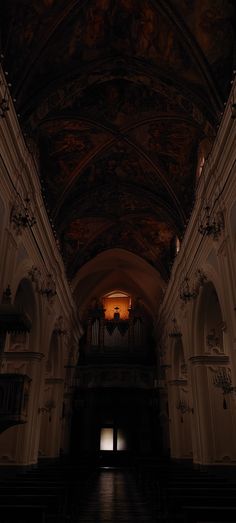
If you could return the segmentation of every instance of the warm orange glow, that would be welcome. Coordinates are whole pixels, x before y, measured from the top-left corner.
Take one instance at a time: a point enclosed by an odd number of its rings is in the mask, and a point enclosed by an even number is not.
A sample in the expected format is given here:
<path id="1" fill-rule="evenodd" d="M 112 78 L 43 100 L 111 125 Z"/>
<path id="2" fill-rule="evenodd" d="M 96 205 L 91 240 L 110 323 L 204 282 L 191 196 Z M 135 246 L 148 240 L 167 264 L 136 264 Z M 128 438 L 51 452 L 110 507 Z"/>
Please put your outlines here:
<path id="1" fill-rule="evenodd" d="M 120 319 L 128 319 L 129 314 L 128 310 L 130 306 L 130 297 L 126 296 L 128 297 L 107 297 L 103 298 L 103 305 L 106 310 L 105 313 L 105 318 L 108 319 L 113 319 L 114 317 L 114 313 L 118 311 L 120 315 Z M 115 309 L 116 307 L 120 308 L 116 310 Z"/>

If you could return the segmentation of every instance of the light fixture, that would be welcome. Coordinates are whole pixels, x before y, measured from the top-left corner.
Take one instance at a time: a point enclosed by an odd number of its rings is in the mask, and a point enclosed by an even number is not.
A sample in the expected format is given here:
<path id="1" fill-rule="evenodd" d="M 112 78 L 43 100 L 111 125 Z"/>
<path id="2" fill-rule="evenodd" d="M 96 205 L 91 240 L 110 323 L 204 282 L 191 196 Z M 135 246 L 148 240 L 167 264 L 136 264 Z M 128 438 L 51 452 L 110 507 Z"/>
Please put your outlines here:
<path id="1" fill-rule="evenodd" d="M 181 300 L 182 300 L 186 303 L 196 298 L 197 296 L 197 292 L 195 287 L 191 288 L 190 287 L 189 280 L 188 276 L 185 276 L 180 286 L 180 290 L 179 295 Z"/>
<path id="2" fill-rule="evenodd" d="M 184 414 L 189 412 L 193 412 L 193 408 L 190 407 L 185 400 L 181 399 L 179 399 L 176 404 L 177 411 L 178 410 L 180 410 L 181 414 Z"/>
<path id="3" fill-rule="evenodd" d="M 32 228 L 36 223 L 36 219 L 32 212 L 30 208 L 30 200 L 27 196 L 24 200 L 25 204 L 19 197 L 17 200 L 14 204 L 11 213 L 11 221 L 14 225 L 16 229 L 18 234 L 20 234 L 22 230 L 28 227 Z"/>
<path id="4" fill-rule="evenodd" d="M 198 227 L 198 231 L 201 235 L 206 236 L 211 236 L 215 242 L 218 240 L 220 235 L 224 228 L 224 221 L 222 212 L 218 212 L 217 214 L 213 214 L 211 209 L 209 203 L 205 203 L 199 222 Z"/>
<path id="5" fill-rule="evenodd" d="M 45 279 L 42 284 L 42 286 L 40 291 L 43 296 L 46 296 L 49 301 L 56 295 L 56 284 L 52 275 L 53 274 L 48 273 Z"/>
<path id="6" fill-rule="evenodd" d="M 229 369 L 222 367 L 215 375 L 213 379 L 213 385 L 222 389 L 224 394 L 229 394 L 236 391 L 236 387 L 232 386 L 232 381 L 230 369 Z"/>
<path id="7" fill-rule="evenodd" d="M 29 271 L 28 270 L 28 274 L 31 279 L 32 283 L 34 283 L 36 285 L 36 289 L 39 291 L 40 288 L 41 272 L 37 267 L 33 265 Z"/>
<path id="8" fill-rule="evenodd" d="M 182 334 L 179 328 L 178 327 L 176 318 L 175 317 L 172 319 L 173 325 L 171 332 L 170 330 L 169 337 L 172 338 L 177 339 L 182 337 Z"/>
<path id="9" fill-rule="evenodd" d="M 213 384 L 214 386 L 222 389 L 224 395 L 230 394 L 234 392 L 236 392 L 236 387 L 232 385 L 231 371 L 228 368 L 222 367 L 217 372 L 213 378 Z M 226 400 L 224 397 L 223 404 L 223 408 L 227 410 L 227 405 Z"/>
<path id="10" fill-rule="evenodd" d="M 179 399 L 176 404 L 176 409 L 180 411 L 181 415 L 181 423 L 183 423 L 183 416 L 184 414 L 192 412 L 193 415 L 194 409 L 191 407 L 190 407 L 186 401 L 182 399 Z"/>
<path id="11" fill-rule="evenodd" d="M 236 103 L 232 103 L 231 106 L 231 118 L 234 119 L 236 118 Z"/>
<path id="12" fill-rule="evenodd" d="M 1 96 L 0 105 L 0 116 L 1 118 L 5 118 L 6 116 L 6 114 L 9 110 L 9 105 L 10 97 L 8 91 L 7 85 L 5 85 L 4 93 L 2 97 Z"/>
<path id="13" fill-rule="evenodd" d="M 55 327 L 53 331 L 54 334 L 58 336 L 66 336 L 68 334 L 68 330 L 64 329 L 63 328 L 63 317 L 61 316 L 59 316 L 56 323 Z"/>
<path id="14" fill-rule="evenodd" d="M 39 407 L 38 409 L 38 413 L 49 414 L 49 422 L 51 422 L 51 415 L 53 408 L 54 410 L 56 406 L 54 401 L 52 400 L 47 400 L 44 405 L 43 407 Z"/>

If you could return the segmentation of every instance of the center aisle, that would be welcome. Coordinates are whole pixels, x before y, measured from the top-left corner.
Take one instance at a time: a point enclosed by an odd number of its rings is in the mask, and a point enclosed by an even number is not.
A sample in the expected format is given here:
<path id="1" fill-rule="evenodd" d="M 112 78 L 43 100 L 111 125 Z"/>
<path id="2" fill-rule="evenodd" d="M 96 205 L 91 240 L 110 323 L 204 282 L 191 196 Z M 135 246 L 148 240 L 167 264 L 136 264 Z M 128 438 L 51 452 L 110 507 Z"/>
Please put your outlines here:
<path id="1" fill-rule="evenodd" d="M 89 484 L 84 496 L 83 501 L 79 506 L 75 507 L 79 523 L 101 523 L 105 522 L 114 523 L 118 522 L 129 523 L 135 522 L 150 523 L 154 523 L 154 518 L 152 514 L 152 508 L 138 491 L 133 475 L 128 471 L 116 469 L 102 469 L 94 480 Z"/>

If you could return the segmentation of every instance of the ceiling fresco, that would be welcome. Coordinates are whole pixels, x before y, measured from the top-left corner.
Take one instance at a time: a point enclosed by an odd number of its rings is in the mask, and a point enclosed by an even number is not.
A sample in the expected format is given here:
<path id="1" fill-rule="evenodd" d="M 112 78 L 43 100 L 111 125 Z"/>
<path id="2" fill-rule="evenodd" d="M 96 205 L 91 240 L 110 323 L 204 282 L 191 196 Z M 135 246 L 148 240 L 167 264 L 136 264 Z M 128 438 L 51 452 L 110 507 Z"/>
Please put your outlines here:
<path id="1" fill-rule="evenodd" d="M 236 4 L 228 0 L 80 0 L 2 0 L 0 30 L 4 69 L 8 71 L 17 110 L 21 116 L 21 123 L 39 152 L 40 175 L 50 213 L 56 227 L 68 275 L 72 280 L 87 262 L 110 249 L 121 249 L 139 256 L 158 271 L 163 281 L 167 281 L 175 252 L 175 239 L 182 236 L 194 202 L 198 153 L 202 143 L 212 144 L 227 95 L 235 63 Z"/>

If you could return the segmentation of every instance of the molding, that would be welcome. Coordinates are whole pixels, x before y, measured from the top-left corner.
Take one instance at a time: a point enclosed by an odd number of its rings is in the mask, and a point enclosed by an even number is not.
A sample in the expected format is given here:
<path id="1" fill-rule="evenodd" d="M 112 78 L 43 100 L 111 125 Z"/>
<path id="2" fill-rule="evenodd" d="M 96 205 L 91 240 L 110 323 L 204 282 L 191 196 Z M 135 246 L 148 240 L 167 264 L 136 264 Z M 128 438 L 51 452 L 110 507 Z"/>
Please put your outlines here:
<path id="1" fill-rule="evenodd" d="M 24 360 L 27 361 L 31 361 L 35 360 L 36 361 L 40 361 L 44 358 L 44 354 L 43 353 L 33 352 L 29 352 L 25 351 L 23 352 L 6 352 L 2 353 L 0 357 L 0 361 L 7 360 L 15 360 L 20 361 Z"/>
<path id="2" fill-rule="evenodd" d="M 46 378 L 45 381 L 46 384 L 64 384 L 65 380 L 62 378 Z"/>
<path id="3" fill-rule="evenodd" d="M 189 357 L 189 361 L 194 365 L 221 365 L 225 365 L 229 364 L 229 357 L 225 355 L 200 355 L 196 356 Z"/>
<path id="4" fill-rule="evenodd" d="M 180 379 L 176 379 L 168 381 L 168 384 L 174 386 L 172 385 L 177 386 L 186 386 L 188 383 L 189 382 L 185 379 L 184 379 L 178 378 Z"/>

